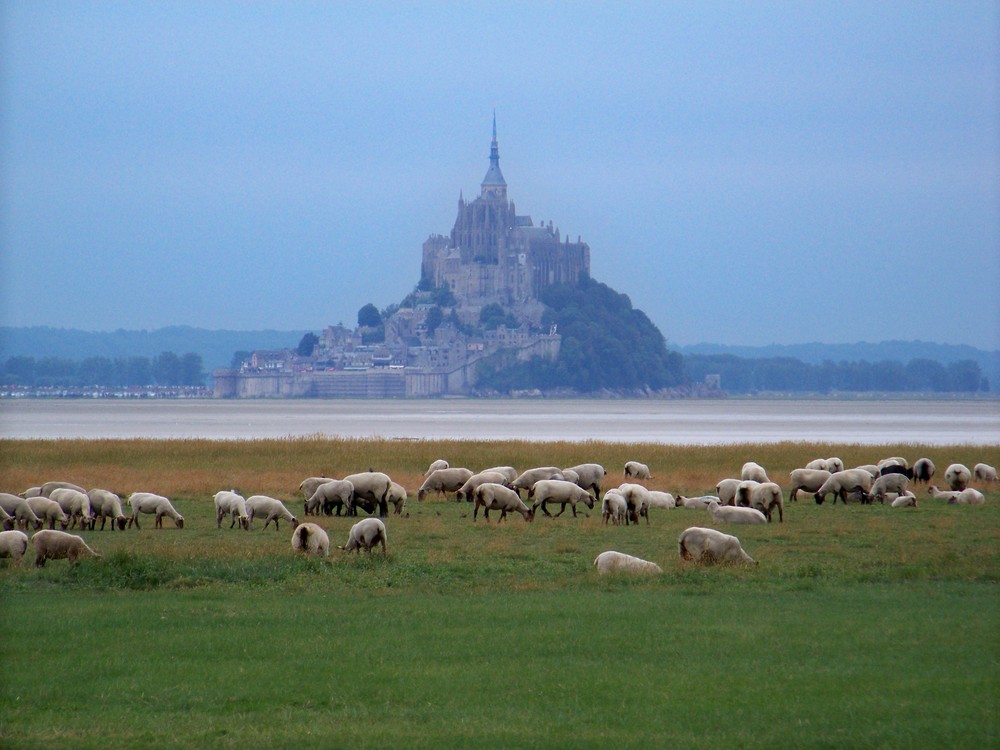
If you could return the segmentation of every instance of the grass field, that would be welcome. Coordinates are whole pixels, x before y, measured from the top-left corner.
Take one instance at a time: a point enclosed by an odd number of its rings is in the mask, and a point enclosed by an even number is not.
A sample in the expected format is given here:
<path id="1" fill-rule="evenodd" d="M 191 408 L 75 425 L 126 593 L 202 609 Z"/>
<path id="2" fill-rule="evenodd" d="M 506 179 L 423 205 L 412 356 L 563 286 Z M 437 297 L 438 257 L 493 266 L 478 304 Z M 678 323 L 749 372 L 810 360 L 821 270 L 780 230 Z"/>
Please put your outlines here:
<path id="1" fill-rule="evenodd" d="M 923 497 L 919 509 L 816 505 L 810 499 L 786 507 L 786 523 L 725 529 L 738 535 L 758 567 L 697 568 L 677 560 L 677 536 L 688 525 L 713 525 L 705 510 L 654 511 L 649 527 L 605 528 L 597 515 L 472 524 L 471 505 L 410 500 L 405 515 L 388 518 L 389 555 L 305 559 L 291 554 L 290 530 L 217 530 L 210 495 L 229 488 L 281 497 L 300 515 L 296 486 L 307 475 L 339 476 L 371 467 L 386 471 L 415 494 L 424 467 L 438 456 L 471 468 L 600 462 L 610 469 L 606 487 L 620 482 L 623 462 L 634 457 L 651 465 L 654 489 L 701 495 L 752 458 L 786 486 L 788 471 L 818 456 L 838 455 L 851 466 L 891 455 L 930 456 L 942 471 L 951 462 L 1000 464 L 1000 447 L 771 445 L 698 448 L 648 445 L 317 441 L 7 441 L 0 443 L 0 490 L 16 492 L 54 478 L 128 493 L 144 489 L 169 495 L 186 519 L 185 529 L 166 528 L 82 533 L 103 556 L 72 567 L 59 560 L 42 569 L 0 563 L 0 746 L 5 748 L 264 747 L 472 747 L 989 748 L 1000 744 L 1000 488 L 987 488 L 986 507 L 949 506 Z M 605 549 L 619 549 L 660 563 L 664 576 L 598 578 L 590 564 Z M 334 543 L 344 544 L 351 520 L 323 517 Z"/>

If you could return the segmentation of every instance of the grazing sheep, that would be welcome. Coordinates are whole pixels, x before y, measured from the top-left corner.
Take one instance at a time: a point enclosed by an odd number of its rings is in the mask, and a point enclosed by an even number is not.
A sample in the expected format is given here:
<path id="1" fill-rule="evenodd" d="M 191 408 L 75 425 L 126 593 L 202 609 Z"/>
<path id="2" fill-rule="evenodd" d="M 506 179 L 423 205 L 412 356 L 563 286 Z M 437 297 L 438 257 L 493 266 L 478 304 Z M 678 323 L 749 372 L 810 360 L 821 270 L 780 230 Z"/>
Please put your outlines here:
<path id="1" fill-rule="evenodd" d="M 155 515 L 154 528 L 162 528 L 164 515 L 170 517 L 174 520 L 176 528 L 182 529 L 184 525 L 184 518 L 172 505 L 168 498 L 150 492 L 135 492 L 130 495 L 127 501 L 132 510 L 132 515 L 128 526 L 134 524 L 137 529 L 141 529 L 138 518 L 140 513 Z"/>
<path id="2" fill-rule="evenodd" d="M 935 473 L 936 467 L 934 463 L 928 458 L 920 458 L 914 463 L 913 468 L 914 474 L 913 479 L 918 482 L 928 483 Z"/>
<path id="3" fill-rule="evenodd" d="M 767 482 L 756 485 L 751 492 L 750 508 L 760 511 L 766 518 L 769 523 L 772 519 L 773 510 L 777 507 L 779 514 L 779 523 L 783 523 L 783 496 L 780 486 L 773 482 Z"/>
<path id="4" fill-rule="evenodd" d="M 716 496 L 706 495 L 704 496 L 691 497 L 679 496 L 677 499 L 677 507 L 682 507 L 688 509 L 695 509 L 702 510 L 707 509 L 710 502 L 714 501 L 719 502 L 720 498 Z"/>
<path id="5" fill-rule="evenodd" d="M 743 507 L 750 507 L 752 499 L 752 494 L 755 488 L 763 484 L 757 480 L 749 479 L 747 480 L 742 480 L 737 487 L 734 499 L 736 506 Z"/>
<path id="6" fill-rule="evenodd" d="M 519 473 L 513 466 L 497 466 L 482 470 L 480 473 L 491 472 L 496 472 L 502 474 L 505 478 L 505 484 L 510 485 L 515 481 L 519 474 Z"/>
<path id="7" fill-rule="evenodd" d="M 789 498 L 789 502 L 797 502 L 798 491 L 804 491 L 810 493 L 815 493 L 832 475 L 830 471 L 824 470 L 804 468 L 805 469 L 795 469 L 790 474 L 790 478 L 792 486 Z"/>
<path id="8" fill-rule="evenodd" d="M 827 459 L 822 458 L 818 458 L 810 461 L 802 468 L 809 470 L 819 470 L 828 471 L 827 466 Z"/>
<path id="9" fill-rule="evenodd" d="M 736 505 L 736 496 L 737 490 L 742 480 L 731 478 L 727 478 L 720 481 L 716 486 L 716 490 L 720 500 L 720 504 L 725 505 Z"/>
<path id="10" fill-rule="evenodd" d="M 394 515 L 401 515 L 408 496 L 406 489 L 401 485 L 393 481 L 390 485 L 390 489 L 386 499 L 388 503 L 394 504 Z"/>
<path id="11" fill-rule="evenodd" d="M 568 503 L 572 509 L 573 517 L 577 516 L 576 507 L 578 503 L 582 503 L 592 510 L 594 506 L 594 497 L 587 490 L 572 482 L 565 480 L 541 480 L 533 485 L 528 494 L 528 500 L 534 500 L 532 507 L 533 512 L 541 505 L 542 512 L 547 516 L 553 517 L 546 508 L 546 503 L 561 504 L 561 510 L 555 517 L 562 515 Z"/>
<path id="12" fill-rule="evenodd" d="M 616 525 L 621 525 L 625 520 L 627 509 L 627 503 L 624 497 L 618 489 L 609 489 L 605 494 L 602 503 L 602 516 L 604 524 L 607 525 L 609 520 Z"/>
<path id="13" fill-rule="evenodd" d="M 679 552 L 681 559 L 706 564 L 720 564 L 757 563 L 743 549 L 737 537 L 722 533 L 714 529 L 698 527 L 691 527 L 682 532 L 679 538 Z"/>
<path id="14" fill-rule="evenodd" d="M 0 492 L 0 507 L 22 527 L 26 529 L 29 525 L 36 529 L 41 529 L 43 522 L 37 516 L 31 508 L 27 499 L 7 493 Z"/>
<path id="15" fill-rule="evenodd" d="M 652 476 L 647 465 L 636 461 L 627 461 L 624 466 L 624 476 L 633 478 L 634 479 L 642 479 L 651 480 Z"/>
<path id="16" fill-rule="evenodd" d="M 3 530 L 13 530 L 16 524 L 16 520 L 2 507 L 0 507 L 0 522 L 2 525 Z"/>
<path id="17" fill-rule="evenodd" d="M 579 474 L 575 471 L 571 469 L 562 469 L 561 471 L 563 480 L 570 482 L 574 484 L 578 484 L 579 478 Z"/>
<path id="18" fill-rule="evenodd" d="M 641 485 L 633 483 L 622 483 L 618 489 L 625 498 L 628 506 L 628 511 L 626 517 L 626 523 L 632 522 L 637 525 L 639 517 L 645 513 L 648 526 L 649 524 L 648 510 L 649 504 L 649 490 Z"/>
<path id="19" fill-rule="evenodd" d="M 516 491 L 499 484 L 485 483 L 476 488 L 473 495 L 474 509 L 473 519 L 475 523 L 480 506 L 484 508 L 484 519 L 488 521 L 489 510 L 499 510 L 501 514 L 498 523 L 504 520 L 508 512 L 519 512 L 527 522 L 533 521 L 535 511 L 524 503 Z"/>
<path id="20" fill-rule="evenodd" d="M 32 540 L 36 553 L 35 565 L 42 568 L 48 559 L 67 559 L 74 565 L 80 557 L 100 557 L 100 555 L 90 548 L 81 537 L 58 530 L 41 530 L 34 534 Z"/>
<path id="21" fill-rule="evenodd" d="M 877 479 L 881 474 L 881 470 L 877 465 L 871 464 L 863 465 L 854 468 L 865 470 L 871 475 L 873 479 Z"/>
<path id="22" fill-rule="evenodd" d="M 899 495 L 891 501 L 891 508 L 912 507 L 917 508 L 918 502 L 916 496 L 911 492 L 907 491 L 906 493 Z"/>
<path id="23" fill-rule="evenodd" d="M 116 525 L 120 531 L 126 528 L 128 519 L 124 514 L 120 497 L 116 494 L 107 490 L 97 488 L 88 490 L 87 495 L 91 502 L 91 508 L 94 519 L 91 523 L 91 530 L 93 530 L 97 518 L 101 519 L 101 531 L 103 531 L 107 520 L 111 519 L 111 530 L 114 532 Z"/>
<path id="24" fill-rule="evenodd" d="M 961 491 L 967 488 L 968 484 L 971 480 L 972 474 L 966 466 L 956 463 L 948 466 L 945 474 L 945 478 L 951 490 L 956 491 Z"/>
<path id="25" fill-rule="evenodd" d="M 905 468 L 909 468 L 910 466 L 909 462 L 904 457 L 896 456 L 881 459 L 877 464 L 880 472 L 885 468 L 891 466 L 899 466 Z"/>
<path id="26" fill-rule="evenodd" d="M 957 493 L 957 496 L 949 500 L 949 504 L 985 505 L 985 497 L 983 493 L 976 489 L 972 488 L 967 488 Z"/>
<path id="27" fill-rule="evenodd" d="M 663 572 L 660 566 L 652 562 L 627 554 L 615 551 L 605 551 L 596 557 L 593 564 L 597 569 L 599 575 L 605 575 L 613 573 L 644 573 L 659 574 Z"/>
<path id="28" fill-rule="evenodd" d="M 862 492 L 862 502 L 867 502 L 866 498 L 871 489 L 874 479 L 871 473 L 864 469 L 849 469 L 833 473 L 816 492 L 814 497 L 817 504 L 822 504 L 828 494 L 834 494 L 834 505 L 838 497 L 846 505 L 848 493 L 858 491 Z"/>
<path id="29" fill-rule="evenodd" d="M 424 474 L 425 477 L 428 476 L 437 470 L 450 468 L 449 462 L 443 459 L 439 459 L 432 461 L 427 470 Z"/>
<path id="30" fill-rule="evenodd" d="M 217 492 L 214 497 L 214 501 L 217 518 L 217 527 L 221 529 L 222 520 L 226 515 L 230 515 L 231 519 L 230 529 L 232 529 L 238 521 L 242 530 L 249 530 L 249 517 L 246 505 L 246 499 L 233 490 Z"/>
<path id="31" fill-rule="evenodd" d="M 973 474 L 977 480 L 988 482 L 994 482 L 998 481 L 998 476 L 997 469 L 985 463 L 977 463 L 973 470 Z"/>
<path id="32" fill-rule="evenodd" d="M 324 529 L 315 523 L 307 522 L 297 526 L 293 533 L 291 541 L 292 549 L 296 552 L 301 552 L 305 554 L 315 554 L 325 557 L 329 557 L 330 543 L 328 535 Z"/>
<path id="33" fill-rule="evenodd" d="M 39 496 L 26 499 L 29 506 L 43 524 L 48 521 L 49 529 L 54 529 L 57 521 L 64 530 L 69 524 L 69 518 L 59 504 L 50 498 Z"/>
<path id="34" fill-rule="evenodd" d="M 318 487 L 334 479 L 330 477 L 314 476 L 308 477 L 301 482 L 299 486 L 299 491 L 303 494 L 303 498 L 306 504 L 304 511 L 304 515 L 310 515 L 312 510 L 308 505 L 309 500 L 313 497 Z"/>
<path id="35" fill-rule="evenodd" d="M 19 565 L 25 553 L 29 543 L 29 539 L 26 533 L 19 530 L 5 530 L 0 533 L 0 558 L 11 558 L 14 565 Z"/>
<path id="36" fill-rule="evenodd" d="M 567 471 L 575 472 L 577 476 L 573 481 L 582 488 L 589 491 L 593 491 L 595 499 L 600 497 L 601 491 L 601 484 L 607 472 L 602 465 L 595 463 L 584 463 L 563 470 L 564 476 Z"/>
<path id="37" fill-rule="evenodd" d="M 345 476 L 344 480 L 351 482 L 354 487 L 354 492 L 347 506 L 347 514 L 351 516 L 357 515 L 356 508 L 363 500 L 378 506 L 380 516 L 384 517 L 388 516 L 388 497 L 391 487 L 392 481 L 386 473 L 369 471 Z"/>
<path id="38" fill-rule="evenodd" d="M 914 473 L 912 468 L 902 466 L 898 464 L 889 464 L 880 468 L 880 476 L 884 476 L 896 474 L 902 476 L 908 480 L 913 478 Z"/>
<path id="39" fill-rule="evenodd" d="M 877 500 L 884 505 L 887 493 L 894 493 L 898 496 L 907 490 L 909 480 L 905 474 L 901 473 L 890 473 L 884 474 L 874 481 L 870 492 L 871 500 Z"/>
<path id="40" fill-rule="evenodd" d="M 315 487 L 313 493 L 304 503 L 305 515 L 320 515 L 321 511 L 324 515 L 331 515 L 334 511 L 337 517 L 352 499 L 354 491 L 354 486 L 350 481 L 344 480 L 331 479 Z"/>
<path id="41" fill-rule="evenodd" d="M 42 496 L 42 490 L 40 486 L 35 486 L 28 489 L 18 494 L 21 497 L 27 499 L 38 497 Z"/>
<path id="42" fill-rule="evenodd" d="M 339 549 L 345 550 L 349 553 L 353 551 L 359 551 L 362 547 L 370 554 L 375 544 L 381 544 L 383 554 L 387 554 L 387 539 L 386 528 L 383 522 L 377 518 L 366 518 L 353 525 L 349 533 L 349 538 L 346 546 L 338 546 Z"/>
<path id="43" fill-rule="evenodd" d="M 473 476 L 473 472 L 466 468 L 456 468 L 439 469 L 429 474 L 418 490 L 417 496 L 419 501 L 423 501 L 426 493 L 433 492 L 447 499 L 447 492 L 457 492 Z"/>
<path id="44" fill-rule="evenodd" d="M 550 466 L 548 467 L 538 467 L 526 470 L 519 475 L 511 484 L 511 488 L 520 495 L 521 490 L 530 491 L 531 487 L 538 481 L 550 479 L 565 479 L 560 468 L 556 467 Z"/>
<path id="45" fill-rule="evenodd" d="M 85 494 L 86 490 L 78 485 L 70 482 L 62 481 L 51 481 L 43 484 L 40 489 L 40 496 L 47 497 L 51 497 L 52 492 L 57 489 L 71 489 Z"/>
<path id="46" fill-rule="evenodd" d="M 750 480 L 756 481 L 760 483 L 764 483 L 770 481 L 764 469 L 760 464 L 751 461 L 744 464 L 741 470 L 741 479 L 745 481 Z"/>
<path id="47" fill-rule="evenodd" d="M 52 490 L 48 496 L 59 504 L 70 519 L 70 526 L 74 528 L 79 520 L 81 529 L 89 526 L 94 517 L 89 497 L 85 491 L 80 491 L 70 488 L 59 487 Z"/>
<path id="48" fill-rule="evenodd" d="M 943 491 L 934 485 L 928 486 L 928 494 L 933 498 L 946 501 L 949 503 L 954 503 L 960 492 L 955 490 L 951 491 Z"/>
<path id="49" fill-rule="evenodd" d="M 742 524 L 748 525 L 755 524 L 766 524 L 768 520 L 763 513 L 753 508 L 728 506 L 720 505 L 718 501 L 711 500 L 706 508 L 716 523 Z"/>
<path id="50" fill-rule="evenodd" d="M 260 495 L 255 495 L 246 499 L 246 506 L 248 517 L 248 528 L 252 526 L 255 517 L 262 517 L 266 520 L 262 530 L 266 530 L 267 526 L 273 521 L 275 526 L 275 530 L 279 531 L 279 521 L 284 520 L 295 526 L 299 524 L 298 520 L 292 515 L 282 501 L 268 496 Z"/>
<path id="51" fill-rule="evenodd" d="M 472 502 L 472 495 L 476 487 L 485 483 L 494 483 L 509 486 L 510 482 L 506 474 L 495 471 L 485 471 L 472 475 L 456 492 L 456 501 L 464 499 L 468 502 Z"/>

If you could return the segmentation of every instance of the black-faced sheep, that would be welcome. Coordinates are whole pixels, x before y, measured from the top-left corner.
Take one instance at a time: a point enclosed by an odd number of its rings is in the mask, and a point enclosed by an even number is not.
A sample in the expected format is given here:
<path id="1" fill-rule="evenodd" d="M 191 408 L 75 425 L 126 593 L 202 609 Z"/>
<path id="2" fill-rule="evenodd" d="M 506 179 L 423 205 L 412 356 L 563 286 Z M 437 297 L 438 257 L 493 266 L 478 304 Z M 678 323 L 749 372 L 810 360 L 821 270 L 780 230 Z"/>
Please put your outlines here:
<path id="1" fill-rule="evenodd" d="M 314 554 L 325 557 L 329 557 L 330 543 L 328 535 L 324 529 L 315 523 L 308 522 L 298 525 L 292 535 L 291 544 L 294 551 L 306 554 Z"/>
<path id="2" fill-rule="evenodd" d="M 769 523 L 772 519 L 773 510 L 777 508 L 779 515 L 779 523 L 783 523 L 783 496 L 780 486 L 773 482 L 760 483 L 752 489 L 750 501 L 750 508 L 760 511 L 766 518 Z"/>
<path id="3" fill-rule="evenodd" d="M 962 464 L 956 463 L 948 466 L 945 474 L 945 478 L 951 490 L 956 491 L 961 491 L 966 489 L 972 477 L 970 470 Z"/>
<path id="4" fill-rule="evenodd" d="M 168 498 L 150 492 L 135 492 L 129 496 L 127 503 L 132 510 L 132 515 L 129 522 L 129 527 L 133 524 L 140 530 L 139 519 L 139 514 L 150 514 L 155 516 L 154 528 L 162 528 L 164 515 L 172 518 L 177 528 L 182 529 L 184 525 L 184 518 L 173 506 Z"/>
<path id="5" fill-rule="evenodd" d="M 593 564 L 599 575 L 607 575 L 613 573 L 635 573 L 658 574 L 663 572 L 660 566 L 652 562 L 627 554 L 615 551 L 605 551 L 596 557 Z"/>
<path id="6" fill-rule="evenodd" d="M 983 463 L 977 463 L 973 470 L 973 475 L 977 480 L 987 482 L 994 482 L 998 481 L 998 476 L 997 469 L 990 465 Z"/>
<path id="7" fill-rule="evenodd" d="M 814 497 L 817 504 L 822 504 L 828 494 L 834 494 L 834 505 L 838 498 L 846 505 L 848 493 L 857 492 L 862 493 L 863 502 L 865 502 L 873 484 L 874 479 L 871 473 L 864 469 L 849 469 L 833 473 L 816 492 Z"/>
<path id="8" fill-rule="evenodd" d="M 488 520 L 490 510 L 500 510 L 500 516 L 498 523 L 504 520 L 508 512 L 518 512 L 523 516 L 526 522 L 531 522 L 534 518 L 534 509 L 529 509 L 514 490 L 499 484 L 485 483 L 475 489 L 473 495 L 474 508 L 473 519 L 475 523 L 480 506 L 484 508 L 484 519 Z"/>
<path id="9" fill-rule="evenodd" d="M 249 518 L 245 499 L 233 490 L 216 492 L 214 501 L 217 519 L 217 527 L 221 528 L 222 519 L 227 515 L 231 516 L 230 530 L 238 521 L 242 530 L 249 530 Z"/>
<path id="10" fill-rule="evenodd" d="M 330 481 L 334 478 L 322 476 L 312 476 L 302 480 L 299 486 L 299 490 L 302 494 L 306 506 L 304 510 L 304 515 L 311 515 L 311 510 L 309 506 L 309 501 L 315 493 L 318 487 Z"/>
<path id="11" fill-rule="evenodd" d="M 354 487 L 354 492 L 347 508 L 348 515 L 357 515 L 356 508 L 360 501 L 369 501 L 378 507 L 380 516 L 388 516 L 388 496 L 391 489 L 392 480 L 385 473 L 369 471 L 345 476 L 344 480 L 349 481 Z"/>
<path id="12" fill-rule="evenodd" d="M 353 525 L 350 531 L 347 545 L 337 547 L 348 552 L 358 552 L 363 548 L 370 553 L 376 544 L 381 544 L 383 554 L 387 553 L 387 536 L 385 524 L 379 518 L 366 518 Z"/>
<path id="13" fill-rule="evenodd" d="M 101 557 L 98 553 L 89 547 L 81 537 L 58 530 L 41 530 L 34 534 L 32 542 L 36 552 L 35 566 L 43 567 L 48 559 L 67 559 L 74 565 L 81 557 Z"/>
<path id="14" fill-rule="evenodd" d="M 494 483 L 509 486 L 510 482 L 506 474 L 496 471 L 489 470 L 475 474 L 468 478 L 465 482 L 456 492 L 456 501 L 464 500 L 468 502 L 472 502 L 472 496 L 475 488 L 484 483 Z"/>
<path id="15" fill-rule="evenodd" d="M 889 473 L 884 474 L 874 481 L 870 492 L 871 500 L 876 500 L 884 504 L 887 494 L 894 493 L 898 496 L 906 491 L 908 487 L 909 480 L 905 474 L 901 473 Z"/>
<path id="16" fill-rule="evenodd" d="M 39 496 L 26 499 L 29 506 L 36 515 L 42 521 L 43 525 L 47 522 L 49 529 L 54 529 L 57 522 L 63 530 L 69 525 L 69 518 L 59 504 L 50 498 Z"/>
<path id="17" fill-rule="evenodd" d="M 713 529 L 698 527 L 690 527 L 681 534 L 678 541 L 680 558 L 684 560 L 705 564 L 720 564 L 757 563 L 743 549 L 738 538 Z"/>
<path id="18" fill-rule="evenodd" d="M 48 496 L 59 504 L 70 519 L 70 526 L 74 528 L 79 521 L 81 529 L 89 527 L 94 518 L 89 497 L 85 491 L 80 491 L 70 488 L 60 487 L 52 490 Z"/>
<path id="19" fill-rule="evenodd" d="M 607 473 L 605 469 L 602 465 L 595 463 L 585 463 L 564 469 L 564 476 L 566 471 L 576 472 L 577 477 L 573 481 L 579 486 L 584 489 L 593 492 L 595 499 L 600 497 L 601 491 L 601 484 Z"/>
<path id="20" fill-rule="evenodd" d="M 128 520 L 124 514 L 121 499 L 117 494 L 104 489 L 96 488 L 87 491 L 91 504 L 91 509 L 95 519 L 91 524 L 92 530 L 98 517 L 101 521 L 101 531 L 103 531 L 107 520 L 111 519 L 111 531 L 115 531 L 116 525 L 120 531 L 126 528 Z"/>
<path id="21" fill-rule="evenodd" d="M 26 533 L 19 530 L 5 530 L 0 533 L 0 558 L 11 558 L 14 565 L 19 565 L 24 555 L 29 544 L 29 539 Z"/>
<path id="22" fill-rule="evenodd" d="M 592 509 L 594 505 L 594 497 L 585 489 L 575 483 L 564 480 L 541 480 L 533 485 L 528 494 L 528 499 L 534 501 L 532 507 L 533 512 L 540 506 L 544 515 L 552 517 L 546 508 L 546 504 L 559 504 L 562 508 L 554 517 L 560 516 L 565 510 L 568 503 L 575 518 L 577 514 L 576 507 L 579 502 Z"/>
<path id="23" fill-rule="evenodd" d="M 339 516 L 352 500 L 354 493 L 354 486 L 350 481 L 344 480 L 331 479 L 314 487 L 313 494 L 304 501 L 304 507 L 305 515 L 319 515 L 321 512 L 326 515 L 330 515 L 334 513 Z"/>
<path id="24" fill-rule="evenodd" d="M 628 478 L 651 480 L 652 476 L 647 465 L 636 461 L 627 461 L 624 466 L 624 476 Z"/>
<path id="25" fill-rule="evenodd" d="M 547 467 L 538 467 L 526 470 L 519 475 L 511 484 L 511 488 L 520 495 L 521 490 L 529 491 L 536 482 L 549 479 L 564 479 L 561 469 L 553 466 Z"/>
<path id="26" fill-rule="evenodd" d="M 798 491 L 804 491 L 810 493 L 816 493 L 822 486 L 832 475 L 830 471 L 826 470 L 803 468 L 805 469 L 795 469 L 790 473 L 791 489 L 789 498 L 790 502 L 797 502 Z"/>
<path id="27" fill-rule="evenodd" d="M 457 467 L 452 467 L 445 469 L 438 469 L 428 475 L 418 490 L 417 497 L 419 501 L 423 501 L 426 495 L 431 492 L 443 496 L 446 500 L 448 492 L 457 492 L 473 476 L 473 472 L 467 468 Z"/>
<path id="28" fill-rule="evenodd" d="M 0 507 L 23 528 L 27 528 L 30 526 L 35 529 L 40 529 L 44 522 L 34 513 L 29 504 L 27 499 L 7 493 L 0 492 Z"/>
<path id="29" fill-rule="evenodd" d="M 246 506 L 248 517 L 248 525 L 252 527 L 254 519 L 258 517 L 264 518 L 265 522 L 262 530 L 266 530 L 267 526 L 273 521 L 275 526 L 275 530 L 279 531 L 279 521 L 284 520 L 293 525 L 297 526 L 299 522 L 280 500 L 265 495 L 255 495 L 246 499 Z"/>

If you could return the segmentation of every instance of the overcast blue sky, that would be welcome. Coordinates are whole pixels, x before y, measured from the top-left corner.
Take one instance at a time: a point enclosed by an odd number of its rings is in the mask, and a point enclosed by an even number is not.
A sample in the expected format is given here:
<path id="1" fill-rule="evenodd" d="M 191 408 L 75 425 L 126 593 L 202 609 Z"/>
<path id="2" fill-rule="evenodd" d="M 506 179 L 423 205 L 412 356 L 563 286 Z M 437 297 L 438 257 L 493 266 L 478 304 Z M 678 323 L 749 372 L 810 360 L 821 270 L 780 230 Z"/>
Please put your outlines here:
<path id="1" fill-rule="evenodd" d="M 662 2 L 640 3 L 57 2 L 5 0 L 0 9 L 0 323 L 104 330 L 155 328 L 177 324 L 230 329 L 313 329 L 354 321 L 361 305 L 397 303 L 419 280 L 421 244 L 429 234 L 450 232 L 460 191 L 475 197 L 488 164 L 492 112 L 496 111 L 502 170 L 519 211 L 590 243 L 593 277 L 632 297 L 671 341 L 751 344 L 919 339 L 1000 348 L 1000 21 L 997 2 Z"/>

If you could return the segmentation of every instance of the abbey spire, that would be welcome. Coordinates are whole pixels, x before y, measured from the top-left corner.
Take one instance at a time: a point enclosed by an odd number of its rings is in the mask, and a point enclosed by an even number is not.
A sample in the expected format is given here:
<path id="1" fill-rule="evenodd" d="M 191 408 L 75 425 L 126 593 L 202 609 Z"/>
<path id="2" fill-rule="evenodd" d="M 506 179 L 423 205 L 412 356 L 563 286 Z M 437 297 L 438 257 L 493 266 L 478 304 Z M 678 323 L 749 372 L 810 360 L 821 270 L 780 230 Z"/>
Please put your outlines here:
<path id="1" fill-rule="evenodd" d="M 494 110 L 493 119 L 493 127 L 490 156 L 490 166 L 481 185 L 481 196 L 506 200 L 507 195 L 506 190 L 507 186 L 499 166 L 499 157 L 496 127 L 496 117 Z"/>

